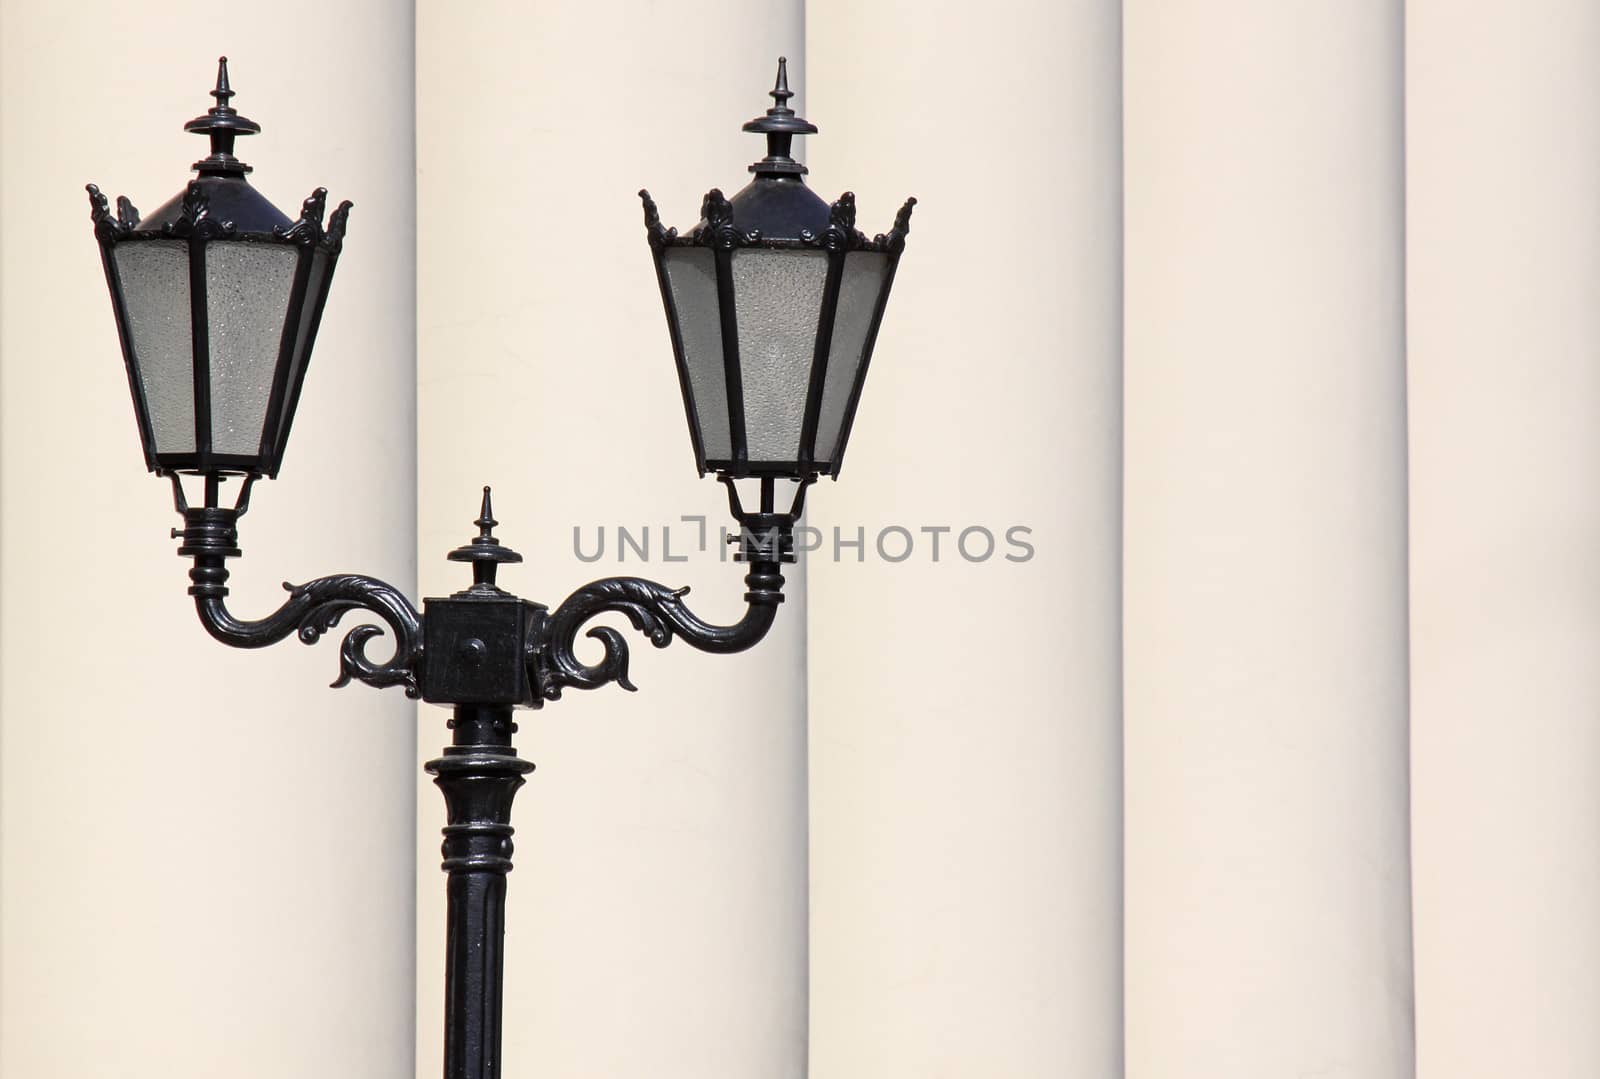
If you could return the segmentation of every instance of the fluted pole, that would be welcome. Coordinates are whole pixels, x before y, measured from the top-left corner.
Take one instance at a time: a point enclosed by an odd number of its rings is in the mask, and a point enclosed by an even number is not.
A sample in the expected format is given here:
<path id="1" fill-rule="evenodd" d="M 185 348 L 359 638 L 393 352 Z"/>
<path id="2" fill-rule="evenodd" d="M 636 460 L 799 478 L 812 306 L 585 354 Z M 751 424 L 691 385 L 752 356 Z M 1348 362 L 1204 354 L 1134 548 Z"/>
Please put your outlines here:
<path id="1" fill-rule="evenodd" d="M 426 765 L 445 797 L 449 819 L 444 831 L 442 870 L 448 873 L 444 1079 L 493 1079 L 501 1074 L 501 1054 L 506 876 L 512 868 L 511 802 L 533 764 L 518 757 L 509 740 L 515 729 L 510 708 L 462 705 L 455 708 L 454 743 Z"/>

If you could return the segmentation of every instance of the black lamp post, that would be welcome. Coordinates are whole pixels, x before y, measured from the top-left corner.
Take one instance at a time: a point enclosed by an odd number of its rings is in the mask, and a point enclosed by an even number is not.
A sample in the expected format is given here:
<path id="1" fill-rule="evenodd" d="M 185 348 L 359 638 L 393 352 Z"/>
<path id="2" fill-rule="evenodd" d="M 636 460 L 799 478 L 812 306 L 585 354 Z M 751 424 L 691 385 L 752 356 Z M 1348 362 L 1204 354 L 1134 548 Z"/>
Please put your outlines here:
<path id="1" fill-rule="evenodd" d="M 585 665 L 573 652 L 578 633 L 595 615 L 616 611 L 660 648 L 677 636 L 704 652 L 738 652 L 759 642 L 774 621 L 805 490 L 821 474 L 836 475 L 915 200 L 908 200 L 889 232 L 870 240 L 855 229 L 853 194 L 827 206 L 800 179 L 806 170 L 789 155 L 792 136 L 817 130 L 791 111 L 784 60 L 780 60 L 774 107 L 744 129 L 767 135 L 768 155 L 750 167 L 756 178 L 730 201 L 714 189 L 704 199 L 700 224 L 685 236 L 663 227 L 649 195 L 641 191 L 698 467 L 720 475 L 741 528 L 736 559 L 748 563 L 745 617 L 729 627 L 702 622 L 683 602 L 687 591 L 636 578 L 611 577 L 586 584 L 553 610 L 496 587 L 497 565 L 522 559 L 495 538 L 488 487 L 483 490 L 478 536 L 446 557 L 472 564 L 472 586 L 417 608 L 394 586 L 363 575 L 331 575 L 294 587 L 280 609 L 257 622 L 239 620 L 226 609 L 227 558 L 238 556 L 237 527 L 254 481 L 278 472 L 352 204 L 342 202 L 323 227 L 326 191 L 318 187 L 292 222 L 250 187 L 233 142 L 260 129 L 235 111 L 223 57 L 211 109 L 185 127 L 210 137 L 211 153 L 194 166 L 199 176 L 146 220 L 122 197 L 114 217 L 98 187 L 88 189 L 147 465 L 171 479 L 196 607 L 207 632 L 227 645 L 256 649 L 295 635 L 314 643 L 352 609 L 375 614 L 395 637 L 392 656 L 374 661 L 365 645 L 383 630 L 365 623 L 346 632 L 337 687 L 355 679 L 453 708 L 453 744 L 427 766 L 448 803 L 442 865 L 448 876 L 445 1079 L 487 1079 L 499 1075 L 505 878 L 512 867 L 511 801 L 533 764 L 515 754 L 513 708 L 536 708 L 570 688 L 593 689 L 614 681 L 629 691 L 627 644 L 617 630 L 600 625 L 587 630 L 604 648 L 599 662 Z M 745 510 L 733 480 L 758 477 L 759 509 Z M 203 477 L 202 505 L 190 505 L 179 478 Z M 795 484 L 788 510 L 774 508 L 778 479 Z M 232 506 L 221 503 L 221 485 L 230 477 L 241 482 Z"/>

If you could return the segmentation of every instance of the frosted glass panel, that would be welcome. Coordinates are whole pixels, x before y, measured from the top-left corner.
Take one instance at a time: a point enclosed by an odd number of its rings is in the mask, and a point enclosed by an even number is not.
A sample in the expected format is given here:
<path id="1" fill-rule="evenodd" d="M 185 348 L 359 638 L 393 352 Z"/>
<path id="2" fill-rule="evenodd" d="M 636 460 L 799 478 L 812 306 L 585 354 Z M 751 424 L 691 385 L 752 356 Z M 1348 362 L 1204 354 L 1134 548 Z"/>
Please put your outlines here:
<path id="1" fill-rule="evenodd" d="M 308 352 L 310 335 L 317 308 L 317 304 L 326 279 L 328 260 L 326 253 L 318 249 L 313 255 L 305 298 L 303 303 L 287 380 L 285 384 L 285 397 L 280 418 L 283 424 L 293 419 L 289 411 L 298 382 L 302 379 Z M 274 438 L 274 445 L 280 453 L 285 435 L 281 424 Z"/>
<path id="2" fill-rule="evenodd" d="M 827 255 L 820 251 L 743 249 L 733 252 L 732 265 L 749 461 L 794 461 L 797 457 L 826 273 Z"/>
<path id="3" fill-rule="evenodd" d="M 689 375 L 691 395 L 697 412 L 704 455 L 710 459 L 726 460 L 732 455 L 721 328 L 712 251 L 702 248 L 674 248 L 665 251 L 664 258 L 669 287 L 678 316 L 678 325 Z"/>
<path id="4" fill-rule="evenodd" d="M 300 249 L 282 244 L 213 242 L 206 249 L 206 283 L 209 318 L 210 378 L 212 451 L 219 454 L 256 455 L 260 449 L 264 420 L 283 337 L 289 296 Z"/>
<path id="5" fill-rule="evenodd" d="M 837 445 L 853 384 L 861 364 L 866 340 L 887 272 L 888 255 L 871 252 L 852 252 L 846 258 L 832 337 L 815 444 L 817 462 L 834 463 L 843 449 Z"/>
<path id="6" fill-rule="evenodd" d="M 154 437 L 156 453 L 192 453 L 196 450 L 194 410 L 192 330 L 188 249 L 187 244 L 179 241 L 121 242 L 112 249 L 126 310 L 127 326 Z"/>

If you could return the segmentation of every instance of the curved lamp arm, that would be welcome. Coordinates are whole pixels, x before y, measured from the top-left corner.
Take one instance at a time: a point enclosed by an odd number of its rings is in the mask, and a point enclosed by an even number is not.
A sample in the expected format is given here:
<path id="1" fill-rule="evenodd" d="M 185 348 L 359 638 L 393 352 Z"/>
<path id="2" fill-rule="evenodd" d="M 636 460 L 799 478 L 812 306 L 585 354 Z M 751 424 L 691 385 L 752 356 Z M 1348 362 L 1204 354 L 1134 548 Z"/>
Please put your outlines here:
<path id="1" fill-rule="evenodd" d="M 439 703 L 518 703 L 537 707 L 544 700 L 558 700 L 565 688 L 592 689 L 614 682 L 631 691 L 636 688 L 628 678 L 629 650 L 620 632 L 608 626 L 591 626 L 586 635 L 600 642 L 604 653 L 596 663 L 583 663 L 574 652 L 578 634 L 595 616 L 621 613 L 659 649 L 678 637 L 698 650 L 732 654 L 750 648 L 765 637 L 784 598 L 781 563 L 793 560 L 793 526 L 800 507 L 799 498 L 788 513 L 773 512 L 767 492 L 761 512 L 746 513 L 731 493 L 731 505 L 742 526 L 736 560 L 748 563 L 745 616 L 732 625 L 716 625 L 698 617 L 683 601 L 689 590 L 631 577 L 606 578 L 586 584 L 551 611 L 503 592 L 494 583 L 496 564 L 522 558 L 493 539 L 488 490 L 479 520 L 480 537 L 449 555 L 453 560 L 474 562 L 474 586 L 447 599 L 431 600 L 428 620 L 394 585 L 356 573 L 326 576 L 298 585 L 284 583 L 290 596 L 276 611 L 258 620 L 240 620 L 226 608 L 227 558 L 238 556 L 237 521 L 248 505 L 248 482 L 233 508 L 218 506 L 215 481 L 208 481 L 206 505 L 190 508 L 174 482 L 184 527 L 173 532 L 184 540 L 178 554 L 193 557 L 190 588 L 201 623 L 213 638 L 232 647 L 261 648 L 295 635 L 309 645 L 324 637 L 346 613 L 359 609 L 377 616 L 395 639 L 391 657 L 374 662 L 365 646 L 385 631 L 375 624 L 356 625 L 345 634 L 340 649 L 341 671 L 334 688 L 356 680 L 377 687 L 402 686 L 408 695 Z M 468 678 L 466 686 L 452 676 L 463 669 L 452 656 L 452 649 L 476 673 L 490 654 L 504 656 L 486 683 Z M 509 603 L 519 606 L 509 652 L 488 646 L 486 640 L 502 641 L 507 625 L 488 611 Z M 432 665 L 424 665 L 424 654 L 435 630 L 443 630 L 443 649 Z M 501 677 L 507 659 L 518 677 L 509 681 Z M 435 603 L 452 611 L 437 615 L 431 613 Z"/>
<path id="2" fill-rule="evenodd" d="M 665 648 L 677 635 L 694 648 L 711 653 L 732 653 L 746 650 L 762 640 L 773 624 L 784 581 L 777 562 L 754 562 L 746 580 L 746 614 L 736 623 L 724 626 L 708 623 L 690 611 L 682 599 L 690 590 L 686 587 L 674 589 L 651 581 L 628 577 L 605 578 L 583 586 L 546 617 L 537 638 L 535 658 L 536 680 L 545 699 L 558 699 L 564 688 L 594 689 L 614 681 L 629 692 L 637 689 L 628 679 L 628 647 L 618 630 L 596 625 L 586 635 L 601 642 L 605 654 L 596 664 L 585 664 L 576 657 L 574 647 L 580 628 L 591 619 L 603 613 L 620 613 L 657 648 Z"/>
<path id="3" fill-rule="evenodd" d="M 222 594 L 195 593 L 197 610 L 202 623 L 212 637 L 232 647 L 257 648 L 274 644 L 295 633 L 303 643 L 313 644 L 331 630 L 343 615 L 358 608 L 374 613 L 388 626 L 397 644 L 392 658 L 374 663 L 365 653 L 366 642 L 384 632 L 377 625 L 356 625 L 344 636 L 340 651 L 341 674 L 331 686 L 340 688 L 355 679 L 376 687 L 403 686 L 410 697 L 420 696 L 417 668 L 421 653 L 421 617 L 405 595 L 383 581 L 361 575 L 343 574 L 319 578 L 300 585 L 283 583 L 290 596 L 275 612 L 260 620 L 242 621 L 228 611 Z"/>
<path id="4" fill-rule="evenodd" d="M 297 586 L 284 582 L 289 598 L 274 612 L 263 619 L 248 621 L 236 618 L 226 607 L 227 557 L 238 557 L 237 522 L 248 506 L 250 481 L 244 482 L 237 503 L 231 509 L 217 505 L 217 481 L 208 477 L 205 506 L 189 507 L 176 477 L 172 478 L 176 503 L 185 527 L 173 530 L 174 538 L 184 539 L 178 553 L 195 559 L 189 575 L 200 621 L 213 638 L 232 647 L 259 648 L 279 642 L 294 632 L 304 644 L 314 643 L 331 630 L 343 615 L 358 608 L 374 613 L 388 626 L 396 641 L 394 654 L 386 661 L 374 662 L 366 655 L 365 644 L 384 630 L 369 624 L 354 626 L 345 636 L 340 649 L 341 671 L 334 688 L 356 679 L 377 687 L 403 685 L 408 696 L 420 696 L 418 673 L 422 650 L 421 615 L 397 588 L 374 578 L 351 574 L 322 577 Z"/>
<path id="5" fill-rule="evenodd" d="M 585 585 L 545 617 L 535 636 L 532 674 L 542 697 L 557 700 L 564 688 L 594 689 L 614 681 L 629 692 L 637 688 L 628 680 L 628 646 L 618 631 L 604 625 L 591 628 L 586 635 L 601 642 L 605 652 L 597 663 L 585 664 L 576 657 L 574 648 L 578 632 L 591 618 L 604 613 L 621 613 L 658 648 L 665 648 L 677 635 L 694 648 L 711 653 L 733 653 L 748 649 L 764 638 L 775 620 L 777 606 L 783 602 L 781 564 L 794 561 L 793 530 L 803 508 L 805 492 L 816 477 L 801 479 L 789 510 L 779 512 L 774 505 L 775 483 L 771 477 L 761 481 L 759 509 L 750 512 L 743 506 L 732 478 L 721 476 L 728 491 L 730 513 L 741 524 L 741 533 L 728 539 L 740 547 L 735 559 L 751 566 L 745 579 L 747 612 L 737 623 L 725 626 L 710 624 L 691 612 L 683 601 L 688 587 L 673 589 L 652 581 L 627 577 L 606 578 Z"/>

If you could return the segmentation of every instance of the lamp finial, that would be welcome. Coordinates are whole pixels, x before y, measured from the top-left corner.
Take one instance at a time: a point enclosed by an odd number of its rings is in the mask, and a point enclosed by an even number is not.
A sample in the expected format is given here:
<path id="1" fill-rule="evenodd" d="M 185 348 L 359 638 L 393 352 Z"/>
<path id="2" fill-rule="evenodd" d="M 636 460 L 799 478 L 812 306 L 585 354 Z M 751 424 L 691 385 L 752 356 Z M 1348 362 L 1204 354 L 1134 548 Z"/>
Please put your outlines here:
<path id="1" fill-rule="evenodd" d="M 448 560 L 473 563 L 474 585 L 468 592 L 476 594 L 499 593 L 495 581 L 496 571 L 498 564 L 522 562 L 522 556 L 517 552 L 502 545 L 492 532 L 498 522 L 492 517 L 491 488 L 484 486 L 479 518 L 473 522 L 479 528 L 479 535 L 467 544 L 448 553 Z"/>
<path id="2" fill-rule="evenodd" d="M 239 114 L 228 102 L 236 94 L 231 88 L 228 71 L 228 59 L 225 55 L 218 58 L 218 69 L 215 87 L 210 93 L 217 101 L 204 115 L 185 123 L 185 131 L 209 135 L 212 153 L 192 166 L 202 176 L 225 176 L 242 177 L 252 169 L 233 155 L 234 142 L 237 136 L 259 133 L 261 126 Z"/>
<path id="3" fill-rule="evenodd" d="M 473 542 L 490 543 L 497 543 L 492 531 L 499 522 L 492 517 L 491 488 L 487 484 L 483 489 L 483 495 L 479 518 L 473 522 L 480 528 L 480 536 Z"/>
<path id="4" fill-rule="evenodd" d="M 797 178 L 807 172 L 806 167 L 793 159 L 790 153 L 793 137 L 798 134 L 816 134 L 817 127 L 796 114 L 787 104 L 795 94 L 789 89 L 787 71 L 787 58 L 780 55 L 774 87 L 769 93 L 775 103 L 765 114 L 744 124 L 742 130 L 766 135 L 768 152 L 765 158 L 748 167 L 759 178 L 780 179 Z"/>
<path id="5" fill-rule="evenodd" d="M 780 56 L 778 60 L 778 69 L 774 89 L 768 93 L 776 101 L 776 107 L 773 111 L 778 111 L 792 113 L 787 107 L 787 101 L 795 95 L 789 90 L 786 66 L 787 62 L 786 57 Z"/>
<path id="6" fill-rule="evenodd" d="M 217 101 L 219 107 L 226 109 L 230 98 L 234 95 L 229 83 L 227 64 L 229 59 L 224 55 L 218 58 L 218 71 L 215 89 L 210 93 Z"/>

